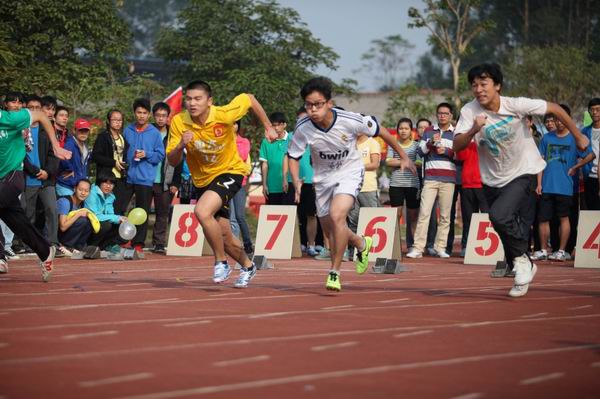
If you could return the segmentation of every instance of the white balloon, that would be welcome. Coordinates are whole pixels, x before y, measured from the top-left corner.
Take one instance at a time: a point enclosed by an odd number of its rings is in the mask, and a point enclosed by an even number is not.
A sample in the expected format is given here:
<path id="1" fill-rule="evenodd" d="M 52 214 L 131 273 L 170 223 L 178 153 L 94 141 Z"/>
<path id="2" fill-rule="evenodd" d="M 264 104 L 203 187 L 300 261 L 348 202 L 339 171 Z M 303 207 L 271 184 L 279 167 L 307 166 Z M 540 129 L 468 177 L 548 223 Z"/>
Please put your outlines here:
<path id="1" fill-rule="evenodd" d="M 136 226 L 131 223 L 127 221 L 120 224 L 119 229 L 119 234 L 121 238 L 128 241 L 134 238 L 137 232 Z"/>

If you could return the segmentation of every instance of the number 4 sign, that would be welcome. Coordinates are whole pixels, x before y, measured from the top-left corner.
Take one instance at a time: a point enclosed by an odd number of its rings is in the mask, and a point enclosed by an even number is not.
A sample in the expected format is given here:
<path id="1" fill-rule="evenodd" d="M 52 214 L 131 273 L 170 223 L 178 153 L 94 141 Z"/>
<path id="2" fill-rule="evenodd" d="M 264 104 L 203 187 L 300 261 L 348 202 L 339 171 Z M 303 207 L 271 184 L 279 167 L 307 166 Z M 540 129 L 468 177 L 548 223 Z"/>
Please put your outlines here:
<path id="1" fill-rule="evenodd" d="M 271 259 L 291 259 L 291 257 L 301 257 L 300 239 L 296 213 L 296 206 L 280 205 L 262 205 L 260 209 L 255 247 L 255 255 L 263 255 Z"/>
<path id="2" fill-rule="evenodd" d="M 600 211 L 580 211 L 577 235 L 576 256 L 575 258 L 574 267 L 585 268 L 600 268 Z"/>
<path id="3" fill-rule="evenodd" d="M 359 220 L 357 230 L 358 234 L 373 237 L 373 245 L 369 254 L 369 261 L 374 261 L 378 258 L 396 259 L 401 260 L 401 244 L 400 231 L 398 225 L 398 216 L 396 208 L 386 208 L 360 207 Z"/>
<path id="4" fill-rule="evenodd" d="M 183 205 L 179 204 L 174 206 L 168 241 L 167 254 L 178 256 L 194 256 L 211 255 L 212 251 L 205 239 L 201 226 L 194 213 L 194 209 L 195 205 Z"/>
<path id="5" fill-rule="evenodd" d="M 487 213 L 473 213 L 468 234 L 468 241 L 464 260 L 464 264 L 495 265 L 497 261 L 504 261 L 504 252 L 502 244 L 498 235 L 493 228 Z"/>

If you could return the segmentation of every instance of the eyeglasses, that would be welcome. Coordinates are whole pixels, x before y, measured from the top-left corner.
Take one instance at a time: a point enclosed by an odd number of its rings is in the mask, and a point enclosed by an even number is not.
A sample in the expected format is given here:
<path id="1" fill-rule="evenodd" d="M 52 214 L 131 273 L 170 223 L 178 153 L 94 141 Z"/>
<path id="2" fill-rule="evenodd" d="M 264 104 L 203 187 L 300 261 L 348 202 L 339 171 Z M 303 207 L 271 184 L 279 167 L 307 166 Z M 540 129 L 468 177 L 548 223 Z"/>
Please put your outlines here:
<path id="1" fill-rule="evenodd" d="M 307 102 L 305 102 L 304 106 L 306 110 L 317 109 L 317 110 L 322 108 L 327 102 L 328 101 L 320 101 L 318 102 L 313 103 Z"/>
<path id="2" fill-rule="evenodd" d="M 437 112 L 437 115 L 440 116 L 449 116 L 452 114 L 449 112 Z"/>
<path id="3" fill-rule="evenodd" d="M 593 107 L 589 109 L 590 114 L 595 113 L 600 113 L 600 107 Z"/>

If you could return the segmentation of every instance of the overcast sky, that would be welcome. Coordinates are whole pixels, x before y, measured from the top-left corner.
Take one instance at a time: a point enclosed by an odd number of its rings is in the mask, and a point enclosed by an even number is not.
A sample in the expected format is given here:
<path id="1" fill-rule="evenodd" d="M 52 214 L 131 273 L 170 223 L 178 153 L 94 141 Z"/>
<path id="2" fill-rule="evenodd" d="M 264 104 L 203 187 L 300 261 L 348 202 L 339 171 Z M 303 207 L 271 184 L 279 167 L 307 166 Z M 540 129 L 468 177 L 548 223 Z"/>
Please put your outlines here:
<path id="1" fill-rule="evenodd" d="M 337 71 L 330 72 L 324 69 L 316 71 L 337 81 L 346 78 L 353 78 L 359 82 L 359 91 L 376 91 L 378 84 L 371 74 L 366 71 L 355 73 L 362 65 L 361 55 L 369 50 L 373 39 L 382 39 L 388 36 L 399 34 L 415 46 L 410 62 L 414 65 L 418 56 L 428 51 L 429 47 L 427 43 L 428 32 L 424 29 L 409 29 L 407 25 L 409 21 L 408 14 L 408 8 L 412 6 L 423 9 L 423 2 L 419 0 L 276 0 L 283 6 L 295 9 L 316 38 L 320 39 L 323 44 L 332 48 L 340 57 L 337 62 L 339 67 Z"/>

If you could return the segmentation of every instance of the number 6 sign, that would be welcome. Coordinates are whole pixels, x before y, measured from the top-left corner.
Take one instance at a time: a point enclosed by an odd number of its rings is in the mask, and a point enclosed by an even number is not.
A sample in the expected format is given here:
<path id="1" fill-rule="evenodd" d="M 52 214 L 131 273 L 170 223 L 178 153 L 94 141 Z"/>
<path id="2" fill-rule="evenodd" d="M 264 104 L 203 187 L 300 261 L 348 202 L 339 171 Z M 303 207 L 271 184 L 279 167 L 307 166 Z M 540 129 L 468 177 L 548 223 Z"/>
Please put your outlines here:
<path id="1" fill-rule="evenodd" d="M 464 264 L 495 265 L 497 261 L 504 261 L 504 252 L 502 244 L 498 235 L 493 228 L 487 213 L 473 213 L 468 234 L 468 241 L 464 260 Z"/>
<path id="2" fill-rule="evenodd" d="M 576 255 L 575 260 L 574 267 L 583 268 L 600 268 L 600 211 L 580 211 L 577 233 Z"/>
<path id="3" fill-rule="evenodd" d="M 357 229 L 358 234 L 373 237 L 373 245 L 369 254 L 369 261 L 374 261 L 378 258 L 397 259 L 401 259 L 401 250 L 400 231 L 398 225 L 398 217 L 396 208 L 360 207 L 359 219 Z"/>
<path id="4" fill-rule="evenodd" d="M 205 239 L 201 226 L 194 213 L 194 209 L 195 205 L 183 205 L 179 204 L 174 206 L 171 225 L 170 227 L 167 251 L 167 255 L 184 256 L 194 256 L 211 255 L 212 251 Z"/>
<path id="5" fill-rule="evenodd" d="M 255 255 L 263 255 L 272 259 L 291 259 L 291 257 L 301 257 L 300 241 L 299 230 L 297 221 L 296 206 L 280 205 L 262 205 L 260 209 L 255 247 Z"/>

